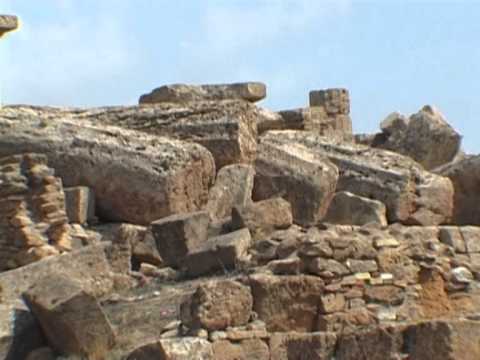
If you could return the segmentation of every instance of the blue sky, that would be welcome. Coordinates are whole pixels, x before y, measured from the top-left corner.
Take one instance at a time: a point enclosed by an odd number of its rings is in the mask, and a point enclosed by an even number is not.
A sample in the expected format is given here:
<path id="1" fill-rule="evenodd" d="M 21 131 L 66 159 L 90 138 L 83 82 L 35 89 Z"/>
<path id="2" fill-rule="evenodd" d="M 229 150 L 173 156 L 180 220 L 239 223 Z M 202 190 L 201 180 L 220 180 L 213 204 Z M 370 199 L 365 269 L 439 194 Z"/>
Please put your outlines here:
<path id="1" fill-rule="evenodd" d="M 21 16 L 23 28 L 0 41 L 0 71 L 1 101 L 5 103 L 21 103 L 90 106 L 117 104 L 134 104 L 141 94 L 163 84 L 180 82 L 191 83 L 211 83 L 256 80 L 266 82 L 269 96 L 260 105 L 276 110 L 307 106 L 309 90 L 343 86 L 350 89 L 355 132 L 374 132 L 383 118 L 393 111 L 412 114 L 426 104 L 433 104 L 441 110 L 452 125 L 464 136 L 464 147 L 468 152 L 480 153 L 480 103 L 480 1 L 407 1 L 235 0 L 0 0 L 0 13 L 12 13 Z"/>

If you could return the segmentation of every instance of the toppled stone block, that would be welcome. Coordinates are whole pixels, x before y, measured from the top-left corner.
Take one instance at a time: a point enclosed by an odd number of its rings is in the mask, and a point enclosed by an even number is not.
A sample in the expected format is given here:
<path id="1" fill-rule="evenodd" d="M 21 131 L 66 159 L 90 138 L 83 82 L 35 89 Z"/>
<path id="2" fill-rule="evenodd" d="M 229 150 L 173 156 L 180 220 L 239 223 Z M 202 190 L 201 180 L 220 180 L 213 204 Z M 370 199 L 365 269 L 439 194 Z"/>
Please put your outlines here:
<path id="1" fill-rule="evenodd" d="M 289 202 L 281 198 L 274 198 L 253 203 L 243 207 L 234 207 L 232 211 L 232 218 L 231 225 L 232 229 L 248 228 L 252 235 L 253 239 L 257 240 L 266 237 L 274 231 L 280 229 L 285 229 L 291 226 L 293 222 L 292 215 L 292 210 Z"/>
<path id="2" fill-rule="evenodd" d="M 0 15 L 0 39 L 5 33 L 13 31 L 17 29 L 19 25 L 19 22 L 17 16 L 9 15 Z"/>
<path id="3" fill-rule="evenodd" d="M 95 359 L 100 359 L 105 356 L 115 343 L 115 335 L 109 322 L 95 298 L 83 290 L 79 285 L 61 276 L 53 276 L 42 279 L 23 294 L 24 300 L 40 324 L 50 344 L 59 352 L 66 355 L 77 355 Z"/>
<path id="4" fill-rule="evenodd" d="M 69 222 L 73 223 L 84 224 L 88 222 L 95 222 L 95 204 L 94 193 L 90 188 L 82 186 L 78 186 L 64 189 L 65 197 L 65 203 L 66 211 Z"/>
<path id="5" fill-rule="evenodd" d="M 88 111 L 66 111 L 61 109 L 22 107 L 3 107 L 0 111 L 0 155 L 8 155 L 20 152 L 39 152 L 47 155 L 49 164 L 67 187 L 82 185 L 90 187 L 96 194 L 97 214 L 102 220 L 123 221 L 139 224 L 147 224 L 152 221 L 175 213 L 195 211 L 206 203 L 209 189 L 215 173 L 215 166 L 211 153 L 199 145 L 146 134 L 139 131 L 127 130 L 105 124 L 109 123 L 101 117 L 110 114 L 115 118 L 115 110 L 94 111 L 90 113 L 95 122 L 88 120 Z"/>
<path id="6" fill-rule="evenodd" d="M 386 208 L 384 204 L 379 201 L 370 199 L 356 195 L 346 191 L 342 191 L 335 194 L 324 218 L 323 221 L 337 224 L 356 225 L 365 225 L 371 223 L 378 224 L 382 226 L 387 226 L 386 212 Z"/>
<path id="7" fill-rule="evenodd" d="M 249 230 L 245 228 L 227 234 L 208 239 L 202 248 L 189 253 L 184 262 L 188 275 L 193 276 L 199 276 L 213 272 L 220 271 L 230 271 L 237 268 L 248 256 L 248 249 L 250 248 L 252 241 Z"/>
<path id="8" fill-rule="evenodd" d="M 178 267 L 182 265 L 184 260 L 189 253 L 202 249 L 207 240 L 208 234 L 209 216 L 207 212 L 203 211 L 199 212 L 175 215 L 170 216 L 153 222 L 151 224 L 152 233 L 155 239 L 158 251 L 166 265 L 174 267 Z"/>
<path id="9" fill-rule="evenodd" d="M 478 190 L 480 187 L 480 155 L 475 156 L 470 156 L 462 160 L 444 166 L 433 171 L 442 176 L 448 177 L 452 182 L 455 190 L 454 195 L 453 216 L 452 223 L 459 225 L 480 225 L 480 210 L 478 206 L 480 199 L 480 193 Z"/>
<path id="10" fill-rule="evenodd" d="M 240 326 L 244 325 L 249 321 L 251 313 L 253 300 L 252 295 L 248 287 L 232 280 L 222 280 L 201 284 L 191 298 L 182 304 L 181 309 L 181 319 L 183 324 L 191 329 L 203 328 L 210 331 L 215 330 L 223 330 L 229 327 Z"/>
<path id="11" fill-rule="evenodd" d="M 195 337 L 183 337 L 179 338 L 164 339 L 141 346 L 133 351 L 128 355 L 127 360 L 150 360 L 154 359 L 175 360 L 189 360 L 193 359 L 206 360 L 214 360 L 211 342 Z"/>
<path id="12" fill-rule="evenodd" d="M 287 331 L 310 332 L 314 330 L 316 317 L 320 298 L 323 293 L 324 284 L 322 279 L 314 276 L 298 275 L 277 276 L 262 274 L 255 274 L 250 277 L 250 284 L 254 301 L 253 310 L 258 314 L 259 318 L 265 322 L 267 326 L 267 330 L 271 332 L 277 331 L 282 332 Z"/>
<path id="13" fill-rule="evenodd" d="M 310 108 L 301 108 L 276 112 L 261 108 L 257 109 L 259 115 L 257 125 L 258 133 L 261 134 L 270 130 L 285 130 L 289 129 L 296 130 L 310 130 L 311 124 Z"/>
<path id="14" fill-rule="evenodd" d="M 383 132 L 382 136 L 377 136 L 373 146 L 393 151 L 410 157 L 422 165 L 425 169 L 429 170 L 448 163 L 452 161 L 460 150 L 461 141 L 461 137 L 447 122 L 442 114 L 434 107 L 427 105 L 422 108 L 419 112 L 406 119 L 403 115 L 396 113 L 391 114 L 382 122 L 381 127 Z"/>
<path id="15" fill-rule="evenodd" d="M 250 102 L 256 102 L 266 98 L 266 85 L 259 82 L 243 82 L 245 83 L 221 84 L 197 85 L 178 84 L 165 85 L 155 89 L 148 94 L 142 95 L 139 100 L 139 104 L 152 104 L 165 102 L 172 103 L 183 103 L 203 101 L 216 101 L 236 99 L 244 100 Z"/>
<path id="16" fill-rule="evenodd" d="M 334 333 L 322 332 L 305 333 L 289 332 L 284 333 L 275 333 L 271 335 L 269 342 L 271 355 L 271 359 L 280 360 L 300 359 L 319 360 L 325 360 L 334 358 L 335 352 L 335 347 L 337 338 Z"/>
<path id="17" fill-rule="evenodd" d="M 222 359 L 223 360 L 264 360 L 271 359 L 268 345 L 263 340 L 256 338 L 251 339 L 247 339 L 236 342 L 232 342 L 225 340 L 220 340 L 213 342 L 212 347 L 213 347 L 214 359 L 218 360 Z"/>
<path id="18" fill-rule="evenodd" d="M 45 340 L 41 329 L 31 313 L 22 303 L 12 301 L 8 304 L 0 303 L 0 359 L 25 359 L 31 351 L 45 344 Z"/>
<path id="19" fill-rule="evenodd" d="M 112 245 L 109 243 L 89 246 L 58 256 L 48 258 L 22 267 L 11 271 L 0 273 L 0 286 L 2 290 L 2 298 L 4 302 L 9 302 L 19 298 L 21 294 L 28 290 L 31 286 L 37 283 L 44 278 L 49 278 L 59 274 L 81 283 L 82 289 L 96 297 L 99 297 L 110 293 L 113 287 L 113 275 L 112 270 L 106 258 L 105 249 Z"/>
<path id="20" fill-rule="evenodd" d="M 313 224 L 320 220 L 325 214 L 333 196 L 338 178 L 338 169 L 324 156 L 319 155 L 304 146 L 283 142 L 278 142 L 268 133 L 260 140 L 257 159 L 255 163 L 256 173 L 253 194 L 254 200 L 264 200 L 277 196 L 281 196 L 291 204 L 294 222 L 303 225 Z"/>
<path id="21" fill-rule="evenodd" d="M 26 153 L 0 158 L 0 214 L 1 218 L 0 225 L 0 250 L 0 270 L 12 269 L 41 259 L 48 256 L 56 255 L 71 249 L 71 236 L 72 230 L 68 223 L 65 207 L 65 201 L 62 183 L 61 179 L 54 176 L 54 170 L 47 166 L 47 157 L 42 154 Z"/>
<path id="22" fill-rule="evenodd" d="M 235 206 L 243 207 L 247 205 L 251 200 L 255 171 L 253 166 L 241 164 L 235 164 L 222 167 L 219 171 L 216 178 L 215 184 L 210 190 L 206 210 L 209 212 L 212 219 L 222 219 L 231 215 L 232 208 Z"/>
<path id="23" fill-rule="evenodd" d="M 313 134 L 300 131 L 272 131 L 266 133 L 261 139 L 262 143 L 271 143 L 279 147 L 291 148 L 302 147 L 311 155 L 326 157 L 339 168 L 340 174 L 336 188 L 337 191 L 348 191 L 357 195 L 381 201 L 387 208 L 387 218 L 389 222 L 400 222 L 411 225 L 435 225 L 450 221 L 453 205 L 453 187 L 451 181 L 447 178 L 426 172 L 415 162 L 404 156 L 387 151 L 367 147 L 355 144 L 343 143 Z M 257 169 L 257 175 L 262 172 Z M 308 194 L 301 194 L 306 198 Z"/>

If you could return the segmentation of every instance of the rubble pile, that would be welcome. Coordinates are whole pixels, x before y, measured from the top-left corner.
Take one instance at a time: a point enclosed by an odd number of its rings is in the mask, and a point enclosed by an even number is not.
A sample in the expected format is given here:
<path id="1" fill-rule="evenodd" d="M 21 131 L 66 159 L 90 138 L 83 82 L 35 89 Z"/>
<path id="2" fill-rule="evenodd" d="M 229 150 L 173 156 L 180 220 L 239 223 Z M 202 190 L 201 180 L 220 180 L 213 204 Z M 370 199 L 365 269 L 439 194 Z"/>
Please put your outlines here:
<path id="1" fill-rule="evenodd" d="M 477 204 L 480 180 L 479 157 L 462 155 L 461 138 L 435 107 L 427 106 L 409 118 L 395 112 L 382 122 L 380 134 L 353 136 L 350 115 L 350 99 L 347 89 L 314 90 L 310 94 L 309 107 L 275 112 L 254 104 L 266 97 L 266 86 L 260 82 L 197 86 L 181 84 L 162 86 L 141 97 L 138 106 L 79 109 L 14 105 L 0 108 L 0 318 L 0 359 L 184 360 L 297 359 L 480 359 L 480 218 Z"/>

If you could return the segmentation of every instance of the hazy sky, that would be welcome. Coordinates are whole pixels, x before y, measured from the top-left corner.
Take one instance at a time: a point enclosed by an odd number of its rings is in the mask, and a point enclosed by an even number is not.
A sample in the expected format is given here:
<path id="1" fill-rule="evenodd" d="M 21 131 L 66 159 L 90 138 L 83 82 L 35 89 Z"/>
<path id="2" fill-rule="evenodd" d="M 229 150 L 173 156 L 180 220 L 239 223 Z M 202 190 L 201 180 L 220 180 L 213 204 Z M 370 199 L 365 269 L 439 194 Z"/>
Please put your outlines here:
<path id="1" fill-rule="evenodd" d="M 0 13 L 11 13 L 21 16 L 23 25 L 20 31 L 0 40 L 0 87 L 2 103 L 21 103 L 88 106 L 135 103 L 141 94 L 163 84 L 180 82 L 191 83 L 211 83 L 256 80 L 266 82 L 269 96 L 260 104 L 275 110 L 307 106 L 308 90 L 343 86 L 350 90 L 354 128 L 356 132 L 375 132 L 381 120 L 394 110 L 410 115 L 426 104 L 436 105 L 451 123 L 464 137 L 464 148 L 469 152 L 480 153 L 480 1 L 405 1 L 237 0 L 0 0 Z"/>

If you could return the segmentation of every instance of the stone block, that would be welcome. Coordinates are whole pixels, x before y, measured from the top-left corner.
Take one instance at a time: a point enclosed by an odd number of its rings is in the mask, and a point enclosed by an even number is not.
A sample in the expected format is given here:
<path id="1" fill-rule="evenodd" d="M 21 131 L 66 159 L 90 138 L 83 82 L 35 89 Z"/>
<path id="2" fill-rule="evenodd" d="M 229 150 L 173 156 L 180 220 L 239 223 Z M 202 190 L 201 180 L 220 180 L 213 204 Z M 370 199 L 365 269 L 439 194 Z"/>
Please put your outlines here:
<path id="1" fill-rule="evenodd" d="M 95 221 L 95 200 L 93 191 L 90 188 L 82 186 L 78 186 L 64 189 L 65 197 L 65 206 L 67 215 L 69 222 L 74 223 L 83 224 Z"/>

